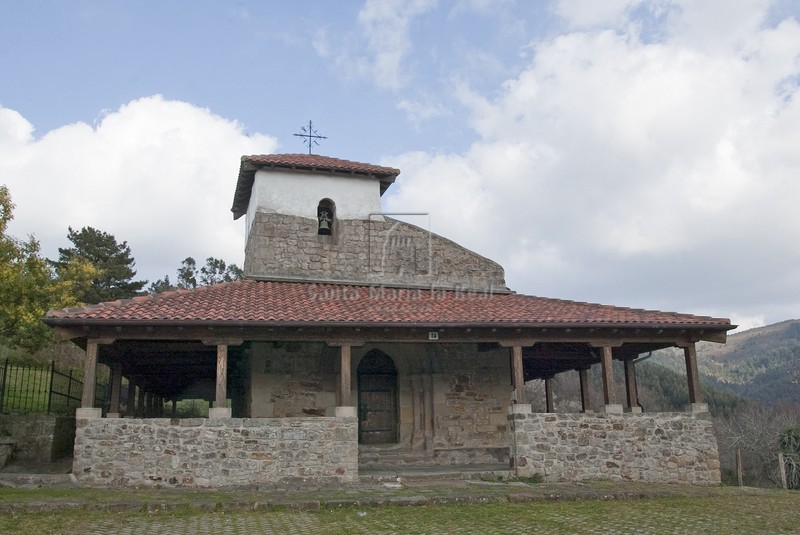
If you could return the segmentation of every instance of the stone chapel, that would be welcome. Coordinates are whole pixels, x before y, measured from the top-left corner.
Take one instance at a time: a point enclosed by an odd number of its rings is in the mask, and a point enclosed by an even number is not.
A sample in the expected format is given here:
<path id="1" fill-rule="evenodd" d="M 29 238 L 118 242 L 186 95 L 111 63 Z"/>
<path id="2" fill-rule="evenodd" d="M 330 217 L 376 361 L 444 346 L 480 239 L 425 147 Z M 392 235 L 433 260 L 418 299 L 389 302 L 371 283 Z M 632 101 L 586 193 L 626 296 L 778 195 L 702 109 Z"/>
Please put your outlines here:
<path id="1" fill-rule="evenodd" d="M 727 319 L 619 307 L 518 294 L 506 287 L 502 266 L 420 226 L 409 224 L 382 212 L 380 199 L 401 173 L 398 169 L 309 154 L 269 154 L 242 157 L 231 208 L 234 218 L 246 218 L 244 280 L 50 312 L 44 320 L 59 340 L 71 340 L 86 350 L 83 406 L 77 410 L 73 474 L 82 484 L 214 487 L 294 481 L 347 483 L 378 475 L 390 477 L 427 467 L 473 475 L 528 476 L 538 472 L 546 481 L 575 481 L 598 478 L 714 484 L 720 483 L 718 454 L 706 405 L 702 403 L 694 344 L 702 340 L 724 343 L 732 326 Z M 683 348 L 689 394 L 685 413 L 642 413 L 637 396 L 635 362 L 643 353 L 670 347 Z M 576 374 L 580 383 L 580 413 L 553 412 L 552 379 L 561 373 Z M 169 411 L 177 400 L 205 397 L 212 405 L 207 418 L 176 418 Z M 98 364 L 110 367 L 110 404 L 96 407 L 93 384 Z M 544 379 L 546 413 L 533 412 L 523 384 L 533 379 Z M 588 372 L 594 367 L 602 378 L 602 405 L 590 406 Z M 612 361 L 623 363 L 625 399 L 616 399 Z"/>

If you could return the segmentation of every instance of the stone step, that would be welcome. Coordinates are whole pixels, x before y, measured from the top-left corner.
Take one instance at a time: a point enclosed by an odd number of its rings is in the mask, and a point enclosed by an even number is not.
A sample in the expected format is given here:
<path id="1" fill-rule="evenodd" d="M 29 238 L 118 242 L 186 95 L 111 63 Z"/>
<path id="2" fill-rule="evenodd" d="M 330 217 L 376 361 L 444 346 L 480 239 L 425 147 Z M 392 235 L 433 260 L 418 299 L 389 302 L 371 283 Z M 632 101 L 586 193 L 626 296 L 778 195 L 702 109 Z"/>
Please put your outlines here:
<path id="1" fill-rule="evenodd" d="M 392 482 L 403 481 L 407 482 L 420 481 L 451 480 L 506 480 L 514 476 L 513 471 L 504 465 L 473 465 L 439 466 L 424 466 L 369 467 L 360 466 L 359 471 L 359 481 L 364 482 Z"/>
<path id="2" fill-rule="evenodd" d="M 76 485 L 76 479 L 73 474 L 39 474 L 7 473 L 0 473 L 0 488 L 33 488 L 46 487 L 50 488 L 69 487 Z"/>

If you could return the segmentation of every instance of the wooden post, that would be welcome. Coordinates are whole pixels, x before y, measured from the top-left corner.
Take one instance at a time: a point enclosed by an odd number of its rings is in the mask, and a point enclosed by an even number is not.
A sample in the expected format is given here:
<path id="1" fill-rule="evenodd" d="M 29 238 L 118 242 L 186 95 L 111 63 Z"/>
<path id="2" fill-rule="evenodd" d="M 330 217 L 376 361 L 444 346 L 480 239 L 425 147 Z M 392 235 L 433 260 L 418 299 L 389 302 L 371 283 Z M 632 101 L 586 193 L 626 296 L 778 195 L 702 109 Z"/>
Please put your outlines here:
<path id="1" fill-rule="evenodd" d="M 340 406 L 352 406 L 351 383 L 351 347 L 348 345 L 341 345 L 340 350 Z"/>
<path id="2" fill-rule="evenodd" d="M 110 398 L 109 413 L 115 414 L 119 414 L 120 399 L 122 375 L 121 365 L 118 363 L 113 366 L 111 381 L 111 393 Z"/>
<path id="3" fill-rule="evenodd" d="M 545 381 L 546 413 L 551 413 L 555 412 L 554 409 L 553 391 L 553 387 L 552 383 L 553 377 L 547 377 L 543 380 Z"/>
<path id="4" fill-rule="evenodd" d="M 738 486 L 743 486 L 743 471 L 741 454 L 741 450 L 737 447 L 735 451 Z"/>
<path id="5" fill-rule="evenodd" d="M 96 372 L 98 356 L 98 342 L 91 339 L 87 342 L 82 395 L 81 408 L 93 408 L 95 400 L 96 376 Z"/>
<path id="6" fill-rule="evenodd" d="M 616 404 L 613 380 L 612 357 L 612 347 L 603 347 L 601 352 L 603 352 L 601 361 L 604 402 L 607 405 Z"/>
<path id="7" fill-rule="evenodd" d="M 128 390 L 127 395 L 125 417 L 135 417 L 135 402 L 136 388 L 135 379 L 132 377 L 128 377 Z"/>
<path id="8" fill-rule="evenodd" d="M 216 393 L 214 407 L 217 408 L 227 408 L 227 393 L 226 389 L 227 385 L 227 361 L 228 349 L 227 345 L 221 344 L 217 346 L 217 362 L 216 385 Z"/>
<path id="9" fill-rule="evenodd" d="M 590 401 L 589 395 L 588 384 L 588 371 L 586 368 L 578 370 L 579 376 L 581 399 L 582 412 L 586 412 L 588 409 Z"/>
<path id="10" fill-rule="evenodd" d="M 511 363 L 513 383 L 512 385 L 515 393 L 515 403 L 519 404 L 523 404 L 526 402 L 524 388 L 524 376 L 522 358 L 522 346 L 512 346 L 512 359 Z"/>
<path id="11" fill-rule="evenodd" d="M 624 361 L 624 366 L 626 387 L 627 403 L 632 412 L 639 407 L 637 381 L 636 383 L 635 365 L 633 359 L 628 359 Z"/>
<path id="12" fill-rule="evenodd" d="M 684 347 L 684 352 L 690 403 L 702 403 L 702 397 L 699 385 L 699 377 L 697 365 L 696 350 L 695 344 L 691 342 L 688 346 Z"/>

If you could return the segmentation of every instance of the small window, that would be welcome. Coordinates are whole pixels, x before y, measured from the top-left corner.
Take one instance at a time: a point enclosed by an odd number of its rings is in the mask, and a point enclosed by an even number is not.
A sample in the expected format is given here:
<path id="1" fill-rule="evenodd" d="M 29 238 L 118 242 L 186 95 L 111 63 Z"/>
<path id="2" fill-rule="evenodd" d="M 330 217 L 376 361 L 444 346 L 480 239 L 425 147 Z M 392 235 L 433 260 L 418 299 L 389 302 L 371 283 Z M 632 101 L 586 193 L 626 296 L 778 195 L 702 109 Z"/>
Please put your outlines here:
<path id="1" fill-rule="evenodd" d="M 332 200 L 326 198 L 320 201 L 317 209 L 318 229 L 318 235 L 332 235 L 335 218 L 335 205 Z"/>

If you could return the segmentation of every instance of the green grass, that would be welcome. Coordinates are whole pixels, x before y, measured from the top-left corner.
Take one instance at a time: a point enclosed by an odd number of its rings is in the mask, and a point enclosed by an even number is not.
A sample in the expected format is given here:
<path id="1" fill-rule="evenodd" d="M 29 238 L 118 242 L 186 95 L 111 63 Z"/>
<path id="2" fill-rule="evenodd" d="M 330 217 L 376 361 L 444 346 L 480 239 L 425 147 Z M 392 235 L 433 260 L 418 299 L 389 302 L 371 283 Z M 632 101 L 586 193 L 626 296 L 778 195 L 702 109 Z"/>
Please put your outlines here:
<path id="1" fill-rule="evenodd" d="M 278 533 L 295 532 L 310 535 L 317 533 L 479 533 L 486 535 L 497 533 L 526 533 L 534 529 L 539 533 L 578 533 L 595 532 L 618 533 L 795 533 L 800 531 L 800 493 L 788 491 L 768 491 L 746 492 L 728 489 L 707 496 L 606 500 L 553 501 L 541 500 L 522 503 L 494 503 L 482 505 L 466 505 L 342 507 L 311 512 L 286 509 L 255 511 L 208 510 L 172 503 L 166 508 L 150 505 L 147 511 L 129 511 L 115 512 L 74 509 L 56 512 L 10 513 L 0 514 L 0 533 L 74 534 L 81 533 L 168 533 Z M 215 501 L 224 497 L 235 501 L 237 493 L 215 494 Z M 186 504 L 196 502 L 198 495 L 185 491 Z M 118 502 L 125 502 L 125 495 L 113 490 Z M 75 498 L 76 491 L 71 490 L 65 493 Z M 9 489 L 0 489 L 3 499 Z M 80 494 L 85 499 L 93 494 Z M 134 491 L 128 497 L 139 495 Z"/>

